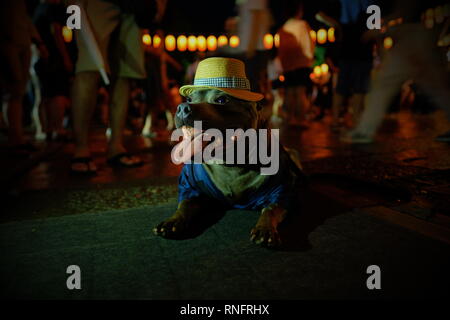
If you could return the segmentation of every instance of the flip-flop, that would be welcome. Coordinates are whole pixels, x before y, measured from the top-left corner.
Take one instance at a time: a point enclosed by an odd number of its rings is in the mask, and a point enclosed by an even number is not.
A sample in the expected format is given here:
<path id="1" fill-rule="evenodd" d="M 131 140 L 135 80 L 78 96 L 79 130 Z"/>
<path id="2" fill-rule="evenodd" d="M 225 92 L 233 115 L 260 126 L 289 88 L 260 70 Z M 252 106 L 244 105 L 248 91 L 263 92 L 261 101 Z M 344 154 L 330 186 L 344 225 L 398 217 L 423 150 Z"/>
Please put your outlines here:
<path id="1" fill-rule="evenodd" d="M 87 174 L 85 175 L 92 174 L 96 174 L 97 170 L 91 168 L 91 163 L 93 163 L 93 159 L 90 157 L 76 157 L 71 160 L 71 171 L 72 173 L 81 174 Z M 75 164 L 82 164 L 86 166 L 87 170 L 77 170 L 72 166 Z"/>
<path id="2" fill-rule="evenodd" d="M 123 160 L 123 159 L 129 157 L 127 158 L 133 157 L 130 153 L 126 152 L 124 152 L 116 155 L 112 157 L 107 159 L 107 163 L 112 166 L 115 167 L 129 168 L 133 168 L 141 166 L 144 162 L 141 160 L 135 163 L 128 163 L 124 161 Z"/>

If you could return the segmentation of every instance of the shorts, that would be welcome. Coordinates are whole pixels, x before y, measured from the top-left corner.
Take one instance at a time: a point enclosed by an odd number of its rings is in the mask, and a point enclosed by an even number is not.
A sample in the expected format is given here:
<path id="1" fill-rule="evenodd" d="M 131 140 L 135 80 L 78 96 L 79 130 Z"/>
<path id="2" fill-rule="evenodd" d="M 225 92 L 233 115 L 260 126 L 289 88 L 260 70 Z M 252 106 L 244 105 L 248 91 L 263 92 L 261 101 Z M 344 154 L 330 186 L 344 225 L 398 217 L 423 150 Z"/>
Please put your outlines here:
<path id="1" fill-rule="evenodd" d="M 283 82 L 283 86 L 286 87 L 291 87 L 304 86 L 308 87 L 311 83 L 310 77 L 311 69 L 309 68 L 301 68 L 286 72 L 284 74 L 285 81 Z"/>
<path id="2" fill-rule="evenodd" d="M 139 28 L 135 21 L 134 16 L 130 14 L 122 13 L 119 6 L 109 2 L 100 0 L 84 0 L 82 4 L 87 13 L 91 27 L 97 41 L 98 46 L 105 63 L 106 72 L 114 76 L 127 78 L 142 79 L 146 76 L 144 60 L 144 47 L 141 38 L 141 33 Z M 76 65 L 75 72 L 94 71 L 98 71 L 98 67 L 93 59 L 83 38 L 80 31 L 77 31 L 78 59 Z M 85 22 L 82 18 L 82 29 Z"/>
<path id="3" fill-rule="evenodd" d="M 342 95 L 347 96 L 353 94 L 366 94 L 368 91 L 370 82 L 370 78 L 372 67 L 372 62 L 363 60 L 341 60 L 339 64 L 340 71 L 339 72 L 336 90 L 336 92 Z"/>

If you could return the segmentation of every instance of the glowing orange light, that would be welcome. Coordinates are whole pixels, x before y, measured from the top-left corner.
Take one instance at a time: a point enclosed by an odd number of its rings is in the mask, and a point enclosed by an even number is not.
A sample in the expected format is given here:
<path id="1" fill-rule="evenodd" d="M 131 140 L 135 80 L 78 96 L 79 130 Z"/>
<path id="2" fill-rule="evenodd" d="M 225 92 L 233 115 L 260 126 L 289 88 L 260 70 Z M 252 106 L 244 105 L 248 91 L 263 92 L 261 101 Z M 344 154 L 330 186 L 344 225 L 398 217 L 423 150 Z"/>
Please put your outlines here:
<path id="1" fill-rule="evenodd" d="M 240 42 L 240 40 L 238 36 L 234 35 L 230 37 L 229 42 L 229 43 L 232 48 L 235 48 L 239 46 Z"/>
<path id="2" fill-rule="evenodd" d="M 335 29 L 333 28 L 329 28 L 328 31 L 328 41 L 331 43 L 335 42 L 336 38 L 335 40 Z"/>
<path id="3" fill-rule="evenodd" d="M 390 37 L 386 37 L 383 42 L 384 48 L 388 50 L 388 49 L 392 48 L 393 44 L 393 39 Z"/>
<path id="4" fill-rule="evenodd" d="M 194 36 L 189 36 L 187 40 L 188 42 L 187 47 L 188 45 L 188 50 L 191 51 L 196 51 L 197 47 L 197 38 Z"/>
<path id="5" fill-rule="evenodd" d="M 144 34 L 142 37 L 142 41 L 145 45 L 150 46 L 152 41 L 151 40 L 151 36 L 148 34 Z"/>
<path id="6" fill-rule="evenodd" d="M 264 48 L 268 50 L 272 49 L 274 40 L 272 35 L 270 34 L 265 34 L 263 38 L 263 42 Z"/>
<path id="7" fill-rule="evenodd" d="M 320 66 L 316 66 L 315 68 L 314 66 L 313 72 L 316 77 L 320 77 L 322 73 L 322 70 Z"/>
<path id="8" fill-rule="evenodd" d="M 327 31 L 324 29 L 319 29 L 317 33 L 317 41 L 319 44 L 323 44 L 326 43 L 327 39 Z"/>
<path id="9" fill-rule="evenodd" d="M 165 37 L 165 46 L 166 50 L 170 51 L 174 51 L 176 48 L 176 40 L 174 36 L 173 35 L 169 35 Z"/>
<path id="10" fill-rule="evenodd" d="M 224 35 L 222 35 L 218 37 L 218 46 L 221 47 L 226 46 L 228 43 L 228 38 Z"/>
<path id="11" fill-rule="evenodd" d="M 198 51 L 202 51 L 200 52 L 206 51 L 207 46 L 206 39 L 204 36 L 198 36 L 197 39 L 197 47 Z"/>
<path id="12" fill-rule="evenodd" d="M 186 36 L 182 35 L 177 38 L 177 49 L 180 51 L 186 51 L 187 49 L 187 40 Z"/>
<path id="13" fill-rule="evenodd" d="M 280 45 L 280 37 L 278 33 L 276 35 L 275 33 L 274 40 L 274 44 L 277 49 Z"/>
<path id="14" fill-rule="evenodd" d="M 279 79 L 280 82 L 284 82 L 285 80 L 285 79 L 284 75 L 280 75 L 278 79 Z"/>
<path id="15" fill-rule="evenodd" d="M 315 31 L 314 30 L 310 30 L 310 36 L 314 43 L 315 42 L 316 42 L 317 35 Z"/>
<path id="16" fill-rule="evenodd" d="M 159 35 L 155 35 L 153 38 L 153 47 L 155 48 L 159 48 L 161 44 L 162 41 Z"/>
<path id="17" fill-rule="evenodd" d="M 327 74 L 329 70 L 329 66 L 327 64 L 322 64 L 321 67 L 320 65 L 321 73 L 326 74 Z"/>
<path id="18" fill-rule="evenodd" d="M 217 48 L 217 38 L 215 36 L 211 35 L 207 37 L 207 47 L 209 51 L 215 51 Z"/>
<path id="19" fill-rule="evenodd" d="M 70 43 L 71 42 L 73 37 L 73 33 L 71 29 L 66 26 L 63 26 L 62 31 L 62 35 L 66 43 Z"/>

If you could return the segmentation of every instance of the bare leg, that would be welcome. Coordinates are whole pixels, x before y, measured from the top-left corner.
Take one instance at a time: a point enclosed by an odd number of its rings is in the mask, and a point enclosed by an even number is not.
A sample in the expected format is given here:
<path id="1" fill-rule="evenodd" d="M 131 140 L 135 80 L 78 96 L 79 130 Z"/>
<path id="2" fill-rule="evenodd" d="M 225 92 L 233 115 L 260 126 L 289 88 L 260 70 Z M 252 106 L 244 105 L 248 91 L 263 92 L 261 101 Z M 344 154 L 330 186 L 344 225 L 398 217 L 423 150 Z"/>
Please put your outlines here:
<path id="1" fill-rule="evenodd" d="M 96 72 L 81 72 L 76 74 L 73 86 L 72 94 L 73 108 L 72 106 L 73 121 L 73 125 L 75 140 L 75 149 L 74 158 L 90 157 L 90 153 L 88 141 L 88 132 L 92 111 L 94 108 L 96 100 L 99 78 L 99 74 Z M 72 170 L 80 172 L 87 172 L 96 170 L 95 164 L 91 161 L 89 164 L 77 163 L 72 164 Z"/>
<path id="2" fill-rule="evenodd" d="M 129 84 L 129 78 L 118 78 L 115 82 L 113 88 L 110 112 L 110 121 L 111 135 L 108 148 L 108 158 L 114 157 L 116 155 L 126 152 L 126 150 L 123 144 L 123 132 L 128 108 L 129 94 L 130 89 Z M 120 160 L 127 165 L 132 165 L 140 162 L 141 160 L 137 157 L 125 157 Z"/>

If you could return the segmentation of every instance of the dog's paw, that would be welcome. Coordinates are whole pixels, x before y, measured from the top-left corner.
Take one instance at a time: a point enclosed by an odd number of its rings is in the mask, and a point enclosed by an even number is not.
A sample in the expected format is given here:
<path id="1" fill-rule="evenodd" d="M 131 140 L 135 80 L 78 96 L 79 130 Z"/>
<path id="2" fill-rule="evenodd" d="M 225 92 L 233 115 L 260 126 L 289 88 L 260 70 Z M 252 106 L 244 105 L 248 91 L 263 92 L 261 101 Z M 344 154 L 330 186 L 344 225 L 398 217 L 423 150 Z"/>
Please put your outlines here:
<path id="1" fill-rule="evenodd" d="M 153 233 L 156 235 L 161 236 L 165 238 L 175 238 L 184 232 L 186 228 L 186 224 L 184 220 L 179 218 L 171 218 L 167 220 L 162 222 L 153 229 Z"/>
<path id="2" fill-rule="evenodd" d="M 276 229 L 265 227 L 261 227 L 257 226 L 251 230 L 251 236 L 250 240 L 255 243 L 265 247 L 273 248 L 278 247 L 281 245 L 281 240 L 278 232 Z"/>

